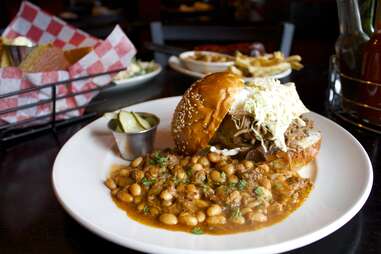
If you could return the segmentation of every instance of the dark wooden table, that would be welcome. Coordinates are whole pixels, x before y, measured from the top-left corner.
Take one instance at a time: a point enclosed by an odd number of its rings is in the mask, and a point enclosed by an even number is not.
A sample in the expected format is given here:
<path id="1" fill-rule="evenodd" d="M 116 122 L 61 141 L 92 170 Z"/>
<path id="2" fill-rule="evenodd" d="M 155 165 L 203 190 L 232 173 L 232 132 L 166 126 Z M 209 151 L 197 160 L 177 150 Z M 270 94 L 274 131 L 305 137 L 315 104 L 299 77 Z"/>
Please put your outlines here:
<path id="1" fill-rule="evenodd" d="M 51 180 L 51 172 L 56 155 L 64 143 L 86 123 L 81 123 L 60 129 L 57 138 L 49 132 L 35 137 L 23 140 L 0 151 L 0 254 L 7 253 L 13 254 L 20 253 L 114 253 L 134 253 L 134 251 L 119 246 L 95 235 L 80 225 L 65 212 L 58 202 L 54 195 Z M 347 224 L 332 234 L 317 242 L 289 253 L 306 253 L 310 254 L 319 253 L 381 253 L 381 204 L 377 197 L 381 197 L 380 179 L 381 175 L 380 137 L 375 135 L 360 132 L 352 128 L 347 127 L 360 141 L 366 149 L 372 161 L 375 175 L 373 189 L 368 201 L 358 214 Z M 97 100 L 108 99 L 105 103 L 97 108 L 90 108 L 91 111 L 109 111 L 139 102 L 161 97 L 180 95 L 187 89 L 194 80 L 170 70 L 165 70 L 153 81 L 143 85 L 116 92 L 106 92 L 99 95 Z M 297 88 L 304 103 L 312 110 L 321 114 L 326 115 L 324 104 L 327 86 L 327 69 L 323 66 L 306 67 L 303 70 L 291 76 L 292 80 L 296 82 Z"/>

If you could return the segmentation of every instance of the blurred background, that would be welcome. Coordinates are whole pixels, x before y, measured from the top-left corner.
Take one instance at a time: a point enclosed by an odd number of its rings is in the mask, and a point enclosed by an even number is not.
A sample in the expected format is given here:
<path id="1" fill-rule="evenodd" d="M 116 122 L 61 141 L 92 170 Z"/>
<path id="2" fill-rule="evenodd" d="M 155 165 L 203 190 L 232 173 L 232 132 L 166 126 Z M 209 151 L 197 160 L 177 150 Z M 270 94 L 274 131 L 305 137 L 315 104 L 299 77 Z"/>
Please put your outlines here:
<path id="1" fill-rule="evenodd" d="M 89 0 L 38 0 L 31 1 L 49 12 L 62 18 L 68 22 L 98 37 L 103 38 L 108 35 L 116 24 L 120 24 L 137 48 L 140 58 L 152 59 L 152 53 L 144 48 L 144 42 L 151 40 L 149 24 L 153 21 L 161 21 L 163 25 L 189 25 L 208 26 L 212 25 L 227 26 L 265 26 L 282 22 L 292 22 L 295 26 L 295 31 L 291 54 L 300 54 L 303 58 L 303 63 L 307 65 L 320 65 L 327 68 L 329 56 L 334 53 L 334 44 L 338 34 L 338 26 L 336 2 L 331 0 L 209 0 L 203 1 L 181 0 L 130 0 L 126 1 L 108 0 L 99 1 Z M 0 0 L 0 28 L 6 27 L 14 16 L 20 6 L 21 0 Z M 264 45 L 271 53 L 271 45 Z"/>

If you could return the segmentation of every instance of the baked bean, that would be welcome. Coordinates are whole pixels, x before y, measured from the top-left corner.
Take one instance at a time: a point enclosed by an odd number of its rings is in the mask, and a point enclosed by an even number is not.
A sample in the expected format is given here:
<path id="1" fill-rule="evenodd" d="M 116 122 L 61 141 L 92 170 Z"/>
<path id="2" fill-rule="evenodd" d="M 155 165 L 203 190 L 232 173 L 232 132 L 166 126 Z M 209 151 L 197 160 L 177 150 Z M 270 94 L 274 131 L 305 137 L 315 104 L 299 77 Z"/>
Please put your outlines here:
<path id="1" fill-rule="evenodd" d="M 198 162 L 200 158 L 200 156 L 196 155 L 191 158 L 191 162 L 195 164 L 198 163 Z"/>
<path id="2" fill-rule="evenodd" d="M 160 213 L 159 209 L 155 207 L 151 207 L 149 211 L 151 215 L 155 217 Z"/>
<path id="3" fill-rule="evenodd" d="M 235 183 L 233 184 L 238 183 L 239 179 L 236 175 L 230 175 L 228 178 L 228 182 L 231 183 Z"/>
<path id="4" fill-rule="evenodd" d="M 219 162 L 221 160 L 221 156 L 218 154 L 213 152 L 208 154 L 208 158 L 210 162 L 215 163 Z"/>
<path id="5" fill-rule="evenodd" d="M 114 182 L 115 182 L 117 186 L 122 187 L 124 187 L 128 185 L 129 183 L 128 178 L 123 176 L 118 176 L 114 178 Z"/>
<path id="6" fill-rule="evenodd" d="M 139 212 L 143 211 L 146 205 L 144 203 L 140 203 L 137 207 L 137 209 Z"/>
<path id="7" fill-rule="evenodd" d="M 129 189 L 130 193 L 134 196 L 140 196 L 142 191 L 141 186 L 139 184 L 135 183 L 133 184 L 129 187 Z"/>
<path id="8" fill-rule="evenodd" d="M 189 162 L 190 158 L 189 160 L 189 157 L 186 157 L 180 160 L 180 165 L 183 167 L 187 166 Z"/>
<path id="9" fill-rule="evenodd" d="M 139 204 L 142 200 L 142 196 L 137 196 L 135 197 L 134 198 L 134 202 L 135 204 Z"/>
<path id="10" fill-rule="evenodd" d="M 119 175 L 124 176 L 128 176 L 129 174 L 129 170 L 127 169 L 122 169 L 119 171 Z"/>
<path id="11" fill-rule="evenodd" d="M 177 218 L 174 214 L 168 213 L 165 213 L 161 214 L 159 218 L 160 222 L 161 222 L 167 225 L 176 225 L 178 223 L 178 219 Z"/>
<path id="12" fill-rule="evenodd" d="M 207 224 L 213 225 L 220 224 L 224 224 L 226 223 L 226 219 L 225 216 L 221 215 L 216 215 L 218 216 L 212 216 L 207 218 L 206 220 Z"/>
<path id="13" fill-rule="evenodd" d="M 235 167 L 231 164 L 227 164 L 223 166 L 222 169 L 226 174 L 227 175 L 229 176 L 234 174 L 235 170 Z"/>
<path id="14" fill-rule="evenodd" d="M 197 163 L 193 165 L 192 168 L 194 171 L 199 171 L 203 169 L 203 166 L 199 163 Z"/>
<path id="15" fill-rule="evenodd" d="M 209 216 L 213 216 L 220 215 L 222 213 L 222 209 L 219 205 L 215 204 L 211 205 L 207 210 L 207 215 Z"/>
<path id="16" fill-rule="evenodd" d="M 162 204 L 164 207 L 168 207 L 172 205 L 172 201 L 170 200 L 164 200 L 163 199 Z"/>
<path id="17" fill-rule="evenodd" d="M 137 182 L 140 182 L 141 180 L 144 176 L 144 172 L 141 170 L 134 170 L 133 172 L 132 170 L 132 175 L 133 179 Z"/>
<path id="18" fill-rule="evenodd" d="M 221 175 L 219 171 L 215 170 L 213 170 L 210 174 L 211 179 L 216 182 L 220 182 L 221 180 Z"/>
<path id="19" fill-rule="evenodd" d="M 117 198 L 122 201 L 128 203 L 132 202 L 134 200 L 133 196 L 132 196 L 126 192 L 125 191 L 121 191 L 117 193 Z"/>
<path id="20" fill-rule="evenodd" d="M 173 196 L 168 190 L 165 190 L 161 192 L 160 197 L 164 200 L 172 200 Z"/>
<path id="21" fill-rule="evenodd" d="M 244 224 L 245 222 L 245 218 L 241 216 L 235 216 L 237 217 L 233 217 L 230 219 L 233 223 L 238 224 Z"/>
<path id="22" fill-rule="evenodd" d="M 116 195 L 119 191 L 119 190 L 117 187 L 115 190 L 114 188 L 111 192 L 112 195 Z"/>
<path id="23" fill-rule="evenodd" d="M 199 163 L 204 167 L 209 167 L 210 165 L 210 164 L 209 160 L 205 157 L 204 156 L 200 158 Z"/>
<path id="24" fill-rule="evenodd" d="M 140 157 L 138 157 L 131 162 L 131 166 L 134 167 L 138 167 L 143 161 L 143 159 L 140 155 Z"/>
<path id="25" fill-rule="evenodd" d="M 244 207 L 246 208 L 241 209 L 241 214 L 244 215 L 250 212 L 252 212 L 252 209 L 248 207 Z"/>
<path id="26" fill-rule="evenodd" d="M 180 215 L 179 218 L 180 223 L 184 224 L 188 226 L 196 226 L 198 223 L 198 221 L 196 217 L 191 215 L 188 213 L 184 213 Z"/>
<path id="27" fill-rule="evenodd" d="M 262 213 L 258 212 L 250 212 L 252 213 L 247 213 L 246 217 L 252 222 L 263 222 L 267 221 L 267 216 Z"/>
<path id="28" fill-rule="evenodd" d="M 240 163 L 236 165 L 236 170 L 239 172 L 245 172 L 246 170 L 246 166 L 245 168 L 244 164 Z"/>
<path id="29" fill-rule="evenodd" d="M 271 190 L 271 182 L 270 180 L 266 178 L 262 178 L 259 182 L 263 187 L 269 190 Z"/>
<path id="30" fill-rule="evenodd" d="M 199 200 L 195 200 L 195 205 L 199 208 L 205 208 L 209 206 L 209 203 L 207 201 L 198 199 Z"/>
<path id="31" fill-rule="evenodd" d="M 243 164 L 247 169 L 251 169 L 254 168 L 254 163 L 253 162 L 248 160 L 244 160 L 243 163 Z"/>
<path id="32" fill-rule="evenodd" d="M 266 173 L 270 171 L 270 167 L 266 164 L 261 164 L 257 166 L 260 170 Z"/>
<path id="33" fill-rule="evenodd" d="M 206 217 L 205 213 L 202 211 L 197 211 L 196 214 L 197 219 L 199 223 L 201 223 L 205 221 Z"/>
<path id="34" fill-rule="evenodd" d="M 111 190 L 116 189 L 117 187 L 117 186 L 113 179 L 109 178 L 105 181 L 105 185 Z"/>

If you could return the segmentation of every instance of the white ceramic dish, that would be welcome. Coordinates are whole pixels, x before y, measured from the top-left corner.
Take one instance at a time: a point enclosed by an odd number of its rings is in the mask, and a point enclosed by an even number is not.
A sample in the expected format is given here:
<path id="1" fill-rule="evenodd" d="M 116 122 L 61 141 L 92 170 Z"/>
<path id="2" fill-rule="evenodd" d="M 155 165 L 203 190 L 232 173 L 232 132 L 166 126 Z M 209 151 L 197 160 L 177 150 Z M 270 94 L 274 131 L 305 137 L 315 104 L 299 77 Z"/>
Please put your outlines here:
<path id="1" fill-rule="evenodd" d="M 115 86 L 110 87 L 106 89 L 107 91 L 123 89 L 129 87 L 131 87 L 145 83 L 151 80 L 159 74 L 162 70 L 162 69 L 161 65 L 156 63 L 157 67 L 155 70 L 146 74 L 135 76 L 133 76 L 133 77 L 121 80 L 113 80 L 113 83 L 115 83 Z"/>
<path id="2" fill-rule="evenodd" d="M 205 74 L 210 73 L 225 71 L 227 70 L 229 66 L 234 65 L 234 58 L 228 55 L 214 52 L 206 51 L 197 51 L 198 52 L 202 54 L 204 54 L 216 56 L 222 56 L 226 57 L 231 58 L 231 61 L 223 62 L 206 62 L 194 60 L 189 58 L 190 57 L 195 55 L 196 51 L 186 51 L 187 52 L 180 53 L 179 58 L 182 64 L 192 71 Z"/>
<path id="3" fill-rule="evenodd" d="M 177 56 L 171 56 L 168 61 L 169 66 L 176 71 L 177 71 L 186 75 L 191 76 L 197 78 L 201 78 L 205 76 L 207 74 L 190 70 L 183 65 L 180 60 Z M 269 78 L 273 78 L 280 79 L 284 78 L 290 75 L 292 71 L 291 69 L 290 69 L 275 75 L 269 76 Z M 243 78 L 245 82 L 252 81 L 256 79 L 257 78 Z"/>
<path id="4" fill-rule="evenodd" d="M 115 144 L 112 136 L 106 127 L 107 120 L 103 118 L 96 120 L 75 134 L 63 147 L 57 156 L 53 169 L 52 178 L 54 188 L 57 198 L 68 213 L 80 223 L 91 231 L 113 242 L 136 250 L 153 253 L 254 253 L 258 254 L 282 252 L 300 247 L 318 240 L 333 232 L 345 224 L 358 212 L 365 202 L 370 192 L 373 180 L 372 166 L 365 151 L 357 140 L 348 132 L 333 122 L 315 113 L 308 114 L 315 122 L 317 127 L 322 133 L 323 139 L 320 152 L 317 159 L 318 172 L 314 178 L 315 185 L 309 197 L 303 205 L 282 222 L 257 231 L 220 236 L 206 235 L 193 235 L 189 233 L 169 231 L 143 225 L 130 219 L 122 210 L 118 209 L 111 199 L 109 192 L 103 183 L 108 174 L 112 164 L 125 163 L 115 152 Z M 170 123 L 173 111 L 181 97 L 172 97 L 143 103 L 128 107 L 128 110 L 150 112 L 155 114 L 162 119 L 158 129 L 155 146 L 159 148 L 171 146 Z M 304 174 L 312 174 L 306 168 Z"/>

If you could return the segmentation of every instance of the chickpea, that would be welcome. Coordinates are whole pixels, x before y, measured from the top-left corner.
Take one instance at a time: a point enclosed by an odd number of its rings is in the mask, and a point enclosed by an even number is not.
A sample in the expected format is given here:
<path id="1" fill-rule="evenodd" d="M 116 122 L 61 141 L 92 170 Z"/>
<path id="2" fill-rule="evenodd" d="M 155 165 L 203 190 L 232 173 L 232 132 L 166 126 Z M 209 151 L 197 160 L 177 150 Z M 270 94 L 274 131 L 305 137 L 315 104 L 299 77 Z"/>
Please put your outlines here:
<path id="1" fill-rule="evenodd" d="M 122 201 L 128 203 L 132 202 L 134 200 L 133 196 L 132 196 L 126 192 L 125 191 L 121 191 L 117 193 L 117 198 Z"/>
<path id="2" fill-rule="evenodd" d="M 252 212 L 252 209 L 248 207 L 244 207 L 246 208 L 241 209 L 241 214 L 244 215 L 250 212 Z"/>
<path id="3" fill-rule="evenodd" d="M 195 203 L 195 205 L 199 208 L 205 208 L 209 206 L 209 203 L 207 201 L 199 199 L 200 200 L 196 200 Z"/>
<path id="4" fill-rule="evenodd" d="M 245 172 L 246 170 L 246 166 L 245 168 L 244 164 L 240 163 L 236 165 L 236 170 L 239 172 Z"/>
<path id="5" fill-rule="evenodd" d="M 196 155 L 191 158 L 191 162 L 195 164 L 198 163 L 198 162 L 200 158 L 200 156 Z"/>
<path id="6" fill-rule="evenodd" d="M 180 165 L 183 167 L 187 166 L 189 162 L 190 158 L 189 160 L 189 157 L 186 157 L 180 160 Z"/>
<path id="7" fill-rule="evenodd" d="M 184 170 L 180 170 L 182 171 L 178 171 L 177 174 L 177 178 L 180 180 L 182 180 L 186 178 L 186 172 L 185 174 Z"/>
<path id="8" fill-rule="evenodd" d="M 227 164 L 223 166 L 222 169 L 226 174 L 227 175 L 229 176 L 234 174 L 235 170 L 235 167 L 231 164 Z"/>
<path id="9" fill-rule="evenodd" d="M 210 163 L 208 159 L 204 156 L 200 158 L 199 163 L 204 167 L 209 167 L 210 165 Z"/>
<path id="10" fill-rule="evenodd" d="M 140 212 L 144 210 L 145 206 L 145 204 L 144 203 L 140 203 L 137 207 L 137 210 Z"/>
<path id="11" fill-rule="evenodd" d="M 155 217 L 160 213 L 159 209 L 155 207 L 151 207 L 150 210 L 149 209 L 151 215 Z"/>
<path id="12" fill-rule="evenodd" d="M 141 196 L 138 196 L 134 197 L 134 202 L 135 204 L 139 204 L 142 200 L 142 197 Z"/>
<path id="13" fill-rule="evenodd" d="M 266 178 L 262 178 L 259 182 L 263 187 L 269 190 L 271 190 L 271 182 L 270 180 Z"/>
<path id="14" fill-rule="evenodd" d="M 109 178 L 105 181 L 105 185 L 111 190 L 116 189 L 117 187 L 117 186 L 113 179 Z"/>
<path id="15" fill-rule="evenodd" d="M 139 156 L 141 157 L 138 157 L 131 162 L 131 166 L 135 168 L 139 166 L 143 161 L 143 157 Z"/>
<path id="16" fill-rule="evenodd" d="M 221 159 L 220 155 L 216 153 L 213 152 L 208 154 L 208 158 L 210 162 L 215 163 L 219 162 Z"/>
<path id="17" fill-rule="evenodd" d="M 246 160 L 244 162 L 243 160 L 244 167 L 245 165 L 245 168 L 249 169 L 253 169 L 254 167 L 254 163 L 252 161 Z"/>
<path id="18" fill-rule="evenodd" d="M 258 212 L 252 212 L 250 213 L 249 213 L 245 216 L 252 222 L 263 222 L 267 221 L 267 216 L 262 213 Z"/>
<path id="19" fill-rule="evenodd" d="M 159 218 L 160 222 L 161 222 L 167 225 L 176 225 L 178 223 L 178 219 L 177 218 L 174 214 L 168 213 L 165 213 L 161 214 Z"/>
<path id="20" fill-rule="evenodd" d="M 235 183 L 233 184 L 238 183 L 239 180 L 237 176 L 235 175 L 230 175 L 228 178 L 228 182 L 231 183 Z"/>
<path id="21" fill-rule="evenodd" d="M 270 167 L 266 164 L 261 164 L 257 166 L 260 170 L 266 173 L 270 171 Z"/>
<path id="22" fill-rule="evenodd" d="M 129 174 L 129 170 L 127 169 L 122 169 L 119 171 L 119 175 L 124 176 L 128 176 Z"/>
<path id="23" fill-rule="evenodd" d="M 207 215 L 209 216 L 213 216 L 220 215 L 222 213 L 222 209 L 219 205 L 215 204 L 211 205 L 207 210 Z"/>
<path id="24" fill-rule="evenodd" d="M 179 221 L 183 224 L 187 225 L 188 226 L 194 226 L 198 224 L 198 221 L 196 217 L 191 215 L 192 214 L 186 213 L 182 213 L 179 217 Z"/>
<path id="25" fill-rule="evenodd" d="M 202 211 L 197 211 L 196 214 L 197 219 L 199 223 L 201 223 L 205 221 L 206 217 L 205 213 Z"/>
<path id="26" fill-rule="evenodd" d="M 168 190 L 165 190 L 161 192 L 160 197 L 164 200 L 172 200 L 173 196 Z"/>
<path id="27" fill-rule="evenodd" d="M 230 219 L 233 223 L 238 224 L 244 224 L 245 222 L 245 218 L 241 216 L 236 216 L 238 217 L 234 217 Z"/>
<path id="28" fill-rule="evenodd" d="M 162 200 L 162 204 L 164 207 L 168 207 L 172 205 L 172 201 L 168 200 L 164 200 L 163 202 Z"/>
<path id="29" fill-rule="evenodd" d="M 193 165 L 192 168 L 194 171 L 200 171 L 204 168 L 203 167 L 201 164 L 197 163 Z"/>
<path id="30" fill-rule="evenodd" d="M 221 215 L 216 215 L 218 216 L 212 216 L 207 218 L 206 220 L 207 224 L 215 225 L 218 224 L 224 224 L 226 223 L 226 219 L 225 216 Z"/>
<path id="31" fill-rule="evenodd" d="M 216 182 L 220 182 L 222 177 L 221 176 L 220 172 L 216 170 L 213 170 L 210 174 L 211 179 Z"/>
<path id="32" fill-rule="evenodd" d="M 130 193 L 134 196 L 140 196 L 142 191 L 141 186 L 139 184 L 135 183 L 133 184 L 129 187 L 129 189 Z"/>
<path id="33" fill-rule="evenodd" d="M 140 182 L 141 180 L 144 176 L 144 172 L 141 170 L 135 170 L 134 172 L 133 170 L 132 176 L 136 182 Z"/>

